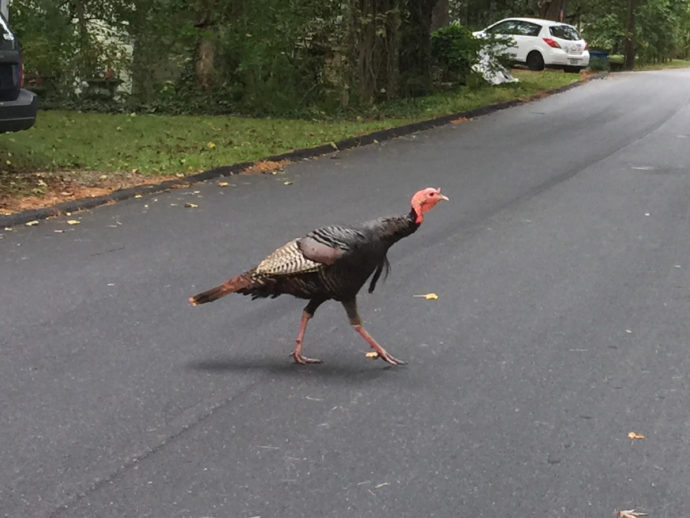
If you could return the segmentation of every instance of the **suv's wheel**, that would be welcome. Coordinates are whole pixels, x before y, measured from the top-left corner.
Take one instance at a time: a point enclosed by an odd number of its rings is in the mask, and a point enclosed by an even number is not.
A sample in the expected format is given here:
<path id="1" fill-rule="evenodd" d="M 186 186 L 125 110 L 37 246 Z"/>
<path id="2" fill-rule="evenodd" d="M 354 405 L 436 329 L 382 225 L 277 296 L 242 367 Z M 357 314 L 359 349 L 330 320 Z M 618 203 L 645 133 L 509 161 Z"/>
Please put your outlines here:
<path id="1" fill-rule="evenodd" d="M 542 55 L 537 51 L 532 51 L 527 55 L 526 61 L 527 67 L 531 70 L 539 71 L 544 69 L 544 61 Z"/>

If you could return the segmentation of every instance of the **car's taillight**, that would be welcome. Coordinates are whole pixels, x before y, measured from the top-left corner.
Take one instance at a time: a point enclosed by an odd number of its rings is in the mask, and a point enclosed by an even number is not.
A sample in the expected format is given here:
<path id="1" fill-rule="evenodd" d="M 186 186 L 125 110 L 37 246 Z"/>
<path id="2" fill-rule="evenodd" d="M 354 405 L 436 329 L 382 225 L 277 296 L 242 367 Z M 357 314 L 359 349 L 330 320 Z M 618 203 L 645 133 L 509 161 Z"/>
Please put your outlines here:
<path id="1" fill-rule="evenodd" d="M 549 38 L 543 38 L 543 39 L 550 47 L 555 48 L 561 48 L 561 47 L 558 42 L 553 39 Z"/>
<path id="2" fill-rule="evenodd" d="M 585 42 L 584 50 L 588 50 L 588 44 Z"/>

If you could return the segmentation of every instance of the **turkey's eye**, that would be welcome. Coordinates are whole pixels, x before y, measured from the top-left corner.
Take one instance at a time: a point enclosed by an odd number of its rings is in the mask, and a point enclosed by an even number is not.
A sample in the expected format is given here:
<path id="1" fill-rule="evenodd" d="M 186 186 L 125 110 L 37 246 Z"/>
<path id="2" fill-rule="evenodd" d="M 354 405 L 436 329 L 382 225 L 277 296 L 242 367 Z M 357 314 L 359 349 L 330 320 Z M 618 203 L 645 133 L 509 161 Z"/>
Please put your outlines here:
<path id="1" fill-rule="evenodd" d="M 429 192 L 428 195 L 430 197 L 432 197 L 436 194 L 433 192 Z"/>

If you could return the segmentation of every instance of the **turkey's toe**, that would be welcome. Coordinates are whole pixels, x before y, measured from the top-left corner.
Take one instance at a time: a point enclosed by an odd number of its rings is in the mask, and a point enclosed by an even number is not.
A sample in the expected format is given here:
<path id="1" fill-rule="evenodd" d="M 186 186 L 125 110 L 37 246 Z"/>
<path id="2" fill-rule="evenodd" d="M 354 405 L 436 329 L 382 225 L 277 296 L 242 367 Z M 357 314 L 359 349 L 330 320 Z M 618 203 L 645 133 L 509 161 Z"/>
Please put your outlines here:
<path id="1" fill-rule="evenodd" d="M 303 365 L 310 364 L 321 363 L 321 359 L 312 358 L 301 355 L 303 354 L 293 352 L 291 355 L 296 363 Z"/>
<path id="2" fill-rule="evenodd" d="M 392 365 L 405 365 L 408 363 L 407 362 L 396 358 L 393 356 L 387 353 L 383 355 L 379 354 L 379 357 L 388 363 Z"/>

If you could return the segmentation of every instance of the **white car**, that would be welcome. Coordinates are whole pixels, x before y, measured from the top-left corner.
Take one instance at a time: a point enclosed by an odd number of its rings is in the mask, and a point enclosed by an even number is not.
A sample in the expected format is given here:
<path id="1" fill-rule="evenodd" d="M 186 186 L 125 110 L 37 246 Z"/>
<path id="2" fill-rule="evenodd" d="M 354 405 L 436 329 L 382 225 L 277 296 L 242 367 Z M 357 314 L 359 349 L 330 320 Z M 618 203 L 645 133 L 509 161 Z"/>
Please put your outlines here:
<path id="1" fill-rule="evenodd" d="M 570 25 L 549 20 L 530 18 L 508 18 L 495 23 L 481 31 L 473 33 L 475 37 L 484 38 L 491 36 L 508 37 L 515 42 L 515 46 L 505 49 L 515 62 L 527 65 L 532 70 L 541 70 L 545 67 L 562 67 L 569 72 L 577 72 L 589 65 L 589 55 L 587 43 L 581 38 L 576 28 Z"/>

